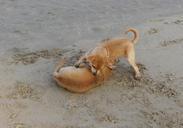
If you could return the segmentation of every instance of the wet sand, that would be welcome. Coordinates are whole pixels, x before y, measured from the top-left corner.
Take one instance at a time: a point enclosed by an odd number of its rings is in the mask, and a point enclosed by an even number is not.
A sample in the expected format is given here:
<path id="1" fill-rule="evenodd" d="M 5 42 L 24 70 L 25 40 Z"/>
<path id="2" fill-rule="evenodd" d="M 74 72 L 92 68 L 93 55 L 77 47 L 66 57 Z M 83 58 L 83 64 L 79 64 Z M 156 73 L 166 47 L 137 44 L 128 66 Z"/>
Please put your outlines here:
<path id="1" fill-rule="evenodd" d="M 23 0 L 9 0 L 7 1 L 0 1 L 0 65 L 0 127 L 5 128 L 94 128 L 98 127 L 103 128 L 124 128 L 179 128 L 183 127 L 183 70 L 182 66 L 183 62 L 183 20 L 182 9 L 183 3 L 177 0 L 173 1 L 167 0 L 166 3 L 161 0 L 139 2 L 136 0 L 126 2 L 125 0 L 109 1 L 84 1 L 80 0 L 76 1 L 57 0 L 51 1 L 35 0 L 31 1 Z M 67 65 L 71 65 L 83 54 L 102 40 L 108 38 L 119 38 L 125 36 L 120 34 L 129 27 L 137 28 L 140 32 L 140 39 L 136 46 L 136 57 L 143 77 L 141 81 L 134 80 L 133 75 L 133 70 L 123 58 L 117 65 L 117 69 L 114 70 L 111 78 L 100 86 L 93 89 L 83 94 L 79 94 L 71 93 L 64 89 L 57 86 L 56 82 L 52 79 L 52 73 L 57 62 L 64 56 L 68 58 Z"/>

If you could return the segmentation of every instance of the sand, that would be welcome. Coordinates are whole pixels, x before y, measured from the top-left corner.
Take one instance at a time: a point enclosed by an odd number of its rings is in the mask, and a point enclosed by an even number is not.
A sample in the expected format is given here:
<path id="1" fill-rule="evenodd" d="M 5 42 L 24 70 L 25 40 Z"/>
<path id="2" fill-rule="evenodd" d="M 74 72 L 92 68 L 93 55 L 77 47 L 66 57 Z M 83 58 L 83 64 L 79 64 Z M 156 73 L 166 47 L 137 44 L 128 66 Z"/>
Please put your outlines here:
<path id="1" fill-rule="evenodd" d="M 80 0 L 75 1 L 73 0 L 55 0 L 51 1 L 45 0 L 9 0 L 5 1 L 1 0 L 0 5 L 0 80 L 0 127 L 3 128 L 183 128 L 183 122 L 183 47 L 183 14 L 183 2 L 178 0 L 173 1 L 169 0 L 163 1 L 164 0 L 142 1 L 134 0 L 128 1 L 122 0 L 110 1 L 102 0 L 98 1 Z M 52 78 L 52 73 L 56 64 L 61 58 L 66 57 L 68 62 L 64 65 L 73 65 L 76 60 L 83 54 L 90 49 L 96 46 L 102 40 L 108 38 L 117 38 L 125 35 L 120 34 L 129 27 L 133 27 L 138 29 L 140 33 L 140 39 L 136 46 L 136 58 L 142 74 L 142 80 L 138 81 L 133 78 L 133 71 L 124 58 L 117 65 L 117 69 L 114 70 L 111 78 L 100 86 L 93 89 L 83 94 L 79 94 L 71 93 L 64 89 L 58 86 Z"/>

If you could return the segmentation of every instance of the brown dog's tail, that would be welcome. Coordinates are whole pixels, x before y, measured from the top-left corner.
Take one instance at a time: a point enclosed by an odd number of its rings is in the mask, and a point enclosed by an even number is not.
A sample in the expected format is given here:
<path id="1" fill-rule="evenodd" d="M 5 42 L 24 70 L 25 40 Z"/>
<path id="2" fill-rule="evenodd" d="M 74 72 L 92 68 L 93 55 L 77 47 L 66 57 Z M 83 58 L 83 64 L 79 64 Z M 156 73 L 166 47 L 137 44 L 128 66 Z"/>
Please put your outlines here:
<path id="1" fill-rule="evenodd" d="M 53 74 L 54 77 L 57 77 L 59 75 L 59 71 L 60 69 L 64 64 L 66 60 L 64 57 L 57 65 Z"/>
<path id="2" fill-rule="evenodd" d="M 129 32 L 133 32 L 134 34 L 134 39 L 133 37 L 132 41 L 135 45 L 139 39 L 139 33 L 136 29 L 132 28 L 130 28 L 124 33 L 127 34 Z"/>

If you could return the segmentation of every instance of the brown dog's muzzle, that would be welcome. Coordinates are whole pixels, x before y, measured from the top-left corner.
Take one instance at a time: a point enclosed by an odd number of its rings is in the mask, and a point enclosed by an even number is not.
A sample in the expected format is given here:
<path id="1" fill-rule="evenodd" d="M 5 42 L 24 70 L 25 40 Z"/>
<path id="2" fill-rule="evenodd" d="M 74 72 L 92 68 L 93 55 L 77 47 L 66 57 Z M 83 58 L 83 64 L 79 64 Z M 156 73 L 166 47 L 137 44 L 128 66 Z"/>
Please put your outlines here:
<path id="1" fill-rule="evenodd" d="M 74 65 L 76 67 L 74 68 L 79 68 L 80 64 L 78 64 L 78 63 Z"/>
<path id="2" fill-rule="evenodd" d="M 85 61 L 85 62 L 80 63 L 76 63 L 74 66 L 77 68 L 83 68 L 84 67 L 88 69 L 91 69 L 91 67 L 88 62 Z"/>
<path id="3" fill-rule="evenodd" d="M 79 63 L 76 63 L 74 66 L 77 68 L 83 68 L 84 67 L 90 70 L 95 77 L 97 74 L 97 70 L 91 65 L 90 64 L 86 59 L 83 59 L 83 61 Z"/>

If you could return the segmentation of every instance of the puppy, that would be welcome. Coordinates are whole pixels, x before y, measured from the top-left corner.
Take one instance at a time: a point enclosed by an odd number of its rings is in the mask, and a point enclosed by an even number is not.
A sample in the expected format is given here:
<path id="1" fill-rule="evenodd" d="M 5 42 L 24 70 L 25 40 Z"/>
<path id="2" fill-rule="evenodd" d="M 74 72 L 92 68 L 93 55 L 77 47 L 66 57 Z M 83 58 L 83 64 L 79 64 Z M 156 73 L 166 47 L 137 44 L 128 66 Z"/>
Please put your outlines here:
<path id="1" fill-rule="evenodd" d="M 93 75 L 90 71 L 90 70 L 85 67 L 81 68 L 76 68 L 72 66 L 62 68 L 64 62 L 63 63 L 63 60 L 59 63 L 54 72 L 53 75 L 54 78 L 58 84 L 59 85 L 64 88 L 72 92 L 80 93 L 85 92 L 95 87 L 108 78 L 110 78 L 109 77 L 111 73 L 111 69 L 110 69 L 107 67 L 105 67 L 101 68 L 101 72 L 95 75 Z"/>
<path id="2" fill-rule="evenodd" d="M 85 55 L 79 59 L 79 60 L 75 65 L 75 67 L 79 68 L 83 63 L 87 63 L 89 64 L 91 68 L 91 72 L 94 74 L 98 74 L 96 73 L 104 66 L 106 66 L 112 69 L 116 67 L 113 65 L 117 62 L 120 57 L 126 57 L 129 63 L 133 68 L 135 72 L 135 77 L 136 79 L 140 79 L 141 77 L 141 73 L 140 75 L 139 69 L 135 61 L 135 50 L 134 46 L 137 42 L 139 38 L 139 34 L 137 30 L 132 28 L 130 28 L 124 33 L 127 34 L 128 32 L 132 32 L 134 35 L 133 39 L 132 40 L 128 39 L 110 39 L 104 40 L 104 42 L 95 48 L 90 52 Z"/>

